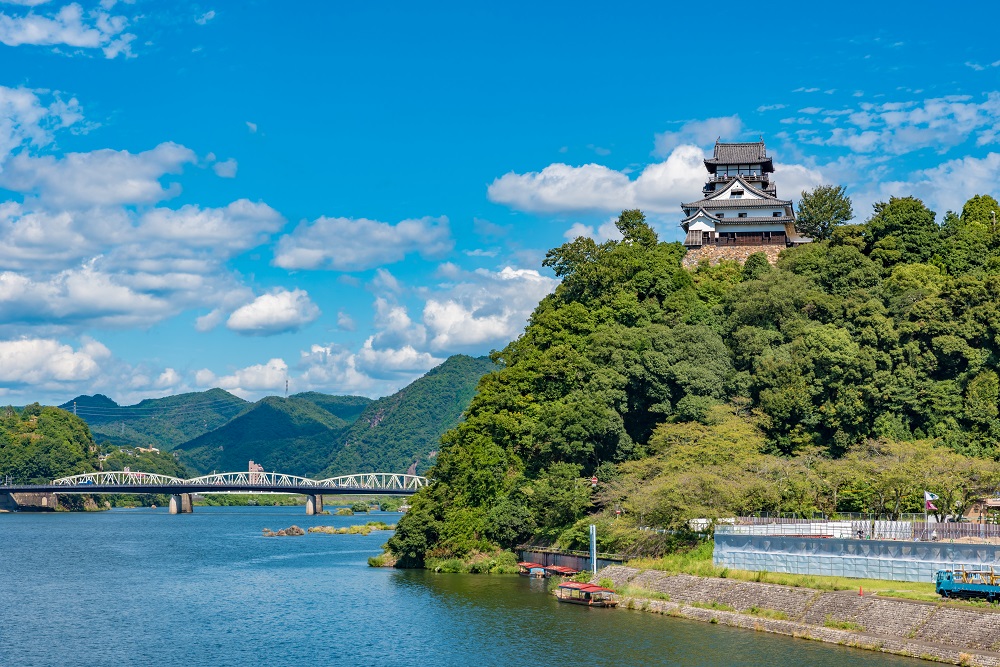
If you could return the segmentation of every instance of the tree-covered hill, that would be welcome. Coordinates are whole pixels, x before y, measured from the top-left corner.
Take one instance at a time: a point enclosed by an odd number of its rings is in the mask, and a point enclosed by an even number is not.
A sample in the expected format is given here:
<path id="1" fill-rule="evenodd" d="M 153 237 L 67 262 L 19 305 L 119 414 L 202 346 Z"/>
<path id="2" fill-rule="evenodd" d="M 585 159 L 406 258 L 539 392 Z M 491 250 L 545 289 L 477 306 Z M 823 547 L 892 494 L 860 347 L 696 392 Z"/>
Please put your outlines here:
<path id="1" fill-rule="evenodd" d="M 312 477 L 321 469 L 330 451 L 336 447 L 349 423 L 309 400 L 298 396 L 284 398 L 271 396 L 260 400 L 236 418 L 217 429 L 193 439 L 179 446 L 182 462 L 200 473 L 239 471 L 247 470 L 248 461 L 252 460 L 264 466 L 266 470 Z"/>
<path id="2" fill-rule="evenodd" d="M 76 413 L 88 423 L 96 439 L 125 447 L 140 446 L 171 450 L 177 446 L 223 425 L 249 407 L 249 402 L 218 388 L 202 392 L 187 393 L 156 399 L 146 399 L 135 405 L 121 406 L 105 395 L 81 396 L 58 406 L 73 413 L 75 403 Z"/>
<path id="3" fill-rule="evenodd" d="M 497 369 L 489 358 L 455 355 L 396 393 L 371 403 L 347 431 L 336 450 L 332 452 L 322 473 L 323 477 L 359 472 L 404 472 L 412 469 L 421 474 L 429 468 L 439 447 L 441 435 L 458 424 L 462 414 L 468 406 L 482 376 Z"/>
<path id="4" fill-rule="evenodd" d="M 28 406 L 19 411 L 9 407 L 0 411 L 0 480 L 9 476 L 13 483 L 45 483 L 60 477 L 97 470 L 99 464 L 97 447 L 85 422 L 70 413 L 55 407 L 42 407 L 36 403 Z"/>
<path id="5" fill-rule="evenodd" d="M 314 477 L 373 471 L 403 472 L 415 465 L 422 471 L 427 468 L 444 432 L 455 425 L 468 405 L 480 377 L 494 368 L 489 359 L 456 355 L 395 394 L 375 401 L 358 396 L 334 396 L 313 392 L 297 394 L 287 398 L 269 397 L 257 402 L 229 423 L 180 445 L 181 461 L 198 472 L 245 470 L 250 459 L 270 470 Z"/>
<path id="6" fill-rule="evenodd" d="M 306 400 L 342 419 L 352 424 L 374 400 L 361 396 L 331 395 L 313 391 L 295 394 L 291 397 Z"/>
<path id="7" fill-rule="evenodd" d="M 624 211 L 617 223 L 624 239 L 600 244 L 582 237 L 549 252 L 546 261 L 563 282 L 538 305 L 523 335 L 494 356 L 502 369 L 482 379 L 464 422 L 447 433 L 432 475 L 438 482 L 418 494 L 388 546 L 402 564 L 420 565 L 429 554 L 462 556 L 513 545 L 532 536 L 572 542 L 576 523 L 589 513 L 626 509 L 625 523 L 636 521 L 637 500 L 662 524 L 679 525 L 702 512 L 717 516 L 745 511 L 872 511 L 892 514 L 920 507 L 919 487 L 951 489 L 948 511 L 959 511 L 971 496 L 996 488 L 1000 408 L 1000 233 L 993 218 L 1000 210 L 995 199 L 976 196 L 959 214 L 948 212 L 942 223 L 918 200 L 906 197 L 879 203 L 864 225 L 827 225 L 830 240 L 785 250 L 773 268 L 760 253 L 741 266 L 733 262 L 682 269 L 683 246 L 660 242 L 639 211 Z M 720 432 L 744 435 L 728 450 Z M 715 478 L 697 477 L 707 465 L 719 466 Z M 676 430 L 685 424 L 702 424 L 708 431 Z M 595 490 L 584 480 L 593 474 L 600 480 Z M 707 501 L 677 502 L 692 495 Z"/>

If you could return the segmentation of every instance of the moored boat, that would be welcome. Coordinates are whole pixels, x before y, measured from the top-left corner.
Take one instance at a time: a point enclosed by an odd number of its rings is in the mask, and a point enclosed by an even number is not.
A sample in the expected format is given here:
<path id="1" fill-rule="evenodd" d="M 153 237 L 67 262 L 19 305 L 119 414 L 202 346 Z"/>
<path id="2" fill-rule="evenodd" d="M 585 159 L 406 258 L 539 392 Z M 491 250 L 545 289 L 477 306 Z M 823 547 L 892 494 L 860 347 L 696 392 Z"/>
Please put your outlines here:
<path id="1" fill-rule="evenodd" d="M 557 599 L 561 602 L 584 605 L 595 607 L 616 607 L 618 603 L 614 590 L 588 583 L 572 582 L 567 582 L 559 585 L 555 592 Z"/>
<path id="2" fill-rule="evenodd" d="M 546 576 L 554 576 L 569 577 L 577 575 L 581 571 L 565 566 L 551 565 L 544 568 Z"/>
<path id="3" fill-rule="evenodd" d="M 519 575 L 524 576 L 540 578 L 545 577 L 545 566 L 541 564 L 532 562 L 518 562 L 519 571 Z"/>

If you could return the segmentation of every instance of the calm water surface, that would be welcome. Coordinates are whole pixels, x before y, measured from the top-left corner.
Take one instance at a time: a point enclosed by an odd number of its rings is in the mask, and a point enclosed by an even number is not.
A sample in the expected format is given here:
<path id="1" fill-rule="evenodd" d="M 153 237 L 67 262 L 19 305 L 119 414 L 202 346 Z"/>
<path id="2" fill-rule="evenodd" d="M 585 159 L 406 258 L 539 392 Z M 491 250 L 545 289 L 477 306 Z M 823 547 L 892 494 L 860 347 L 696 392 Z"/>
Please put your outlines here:
<path id="1" fill-rule="evenodd" d="M 595 609 L 559 604 L 544 591 L 547 583 L 513 576 L 470 576 L 367 568 L 366 558 L 379 552 L 389 533 L 364 536 L 310 534 L 292 538 L 262 538 L 260 529 L 318 525 L 347 525 L 377 518 L 393 524 L 399 515 L 305 517 L 303 508 L 196 508 L 194 515 L 169 516 L 165 510 L 136 509 L 87 514 L 0 514 L 0 666 L 97 665 L 376 665 L 399 666 L 460 665 L 637 665 L 898 666 L 928 663 L 632 611 Z"/>

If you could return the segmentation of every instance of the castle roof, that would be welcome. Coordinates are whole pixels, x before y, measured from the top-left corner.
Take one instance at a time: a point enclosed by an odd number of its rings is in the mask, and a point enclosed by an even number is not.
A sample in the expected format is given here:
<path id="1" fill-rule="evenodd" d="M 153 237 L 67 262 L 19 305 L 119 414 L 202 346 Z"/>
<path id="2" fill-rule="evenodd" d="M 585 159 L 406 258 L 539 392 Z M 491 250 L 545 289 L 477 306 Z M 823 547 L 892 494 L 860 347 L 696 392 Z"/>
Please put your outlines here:
<path id="1" fill-rule="evenodd" d="M 766 191 L 756 188 L 741 177 L 737 175 L 729 185 L 713 193 L 709 197 L 689 203 L 682 203 L 681 207 L 685 209 L 710 208 L 742 208 L 791 206 L 792 201 L 780 199 Z M 758 198 L 750 198 L 730 199 L 727 194 L 733 189 L 740 186 Z"/>
<path id="2" fill-rule="evenodd" d="M 724 143 L 716 142 L 712 158 L 704 160 L 705 165 L 710 173 L 715 173 L 718 166 L 760 164 L 763 172 L 773 172 L 772 159 L 766 155 L 766 149 L 763 141 L 744 143 Z"/>

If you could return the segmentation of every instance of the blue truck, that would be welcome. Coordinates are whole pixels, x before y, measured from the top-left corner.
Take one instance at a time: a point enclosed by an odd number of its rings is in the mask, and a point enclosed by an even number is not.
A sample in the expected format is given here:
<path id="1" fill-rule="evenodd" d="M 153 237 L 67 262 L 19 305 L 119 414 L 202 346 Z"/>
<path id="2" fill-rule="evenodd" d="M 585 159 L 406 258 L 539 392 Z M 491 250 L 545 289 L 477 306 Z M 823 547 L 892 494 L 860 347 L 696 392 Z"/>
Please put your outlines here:
<path id="1" fill-rule="evenodd" d="M 991 603 L 1000 599 L 1000 574 L 994 572 L 992 567 L 988 570 L 968 570 L 964 569 L 940 570 L 935 574 L 935 587 L 938 594 L 945 598 L 962 598 L 969 599 L 973 598 L 984 599 Z"/>

